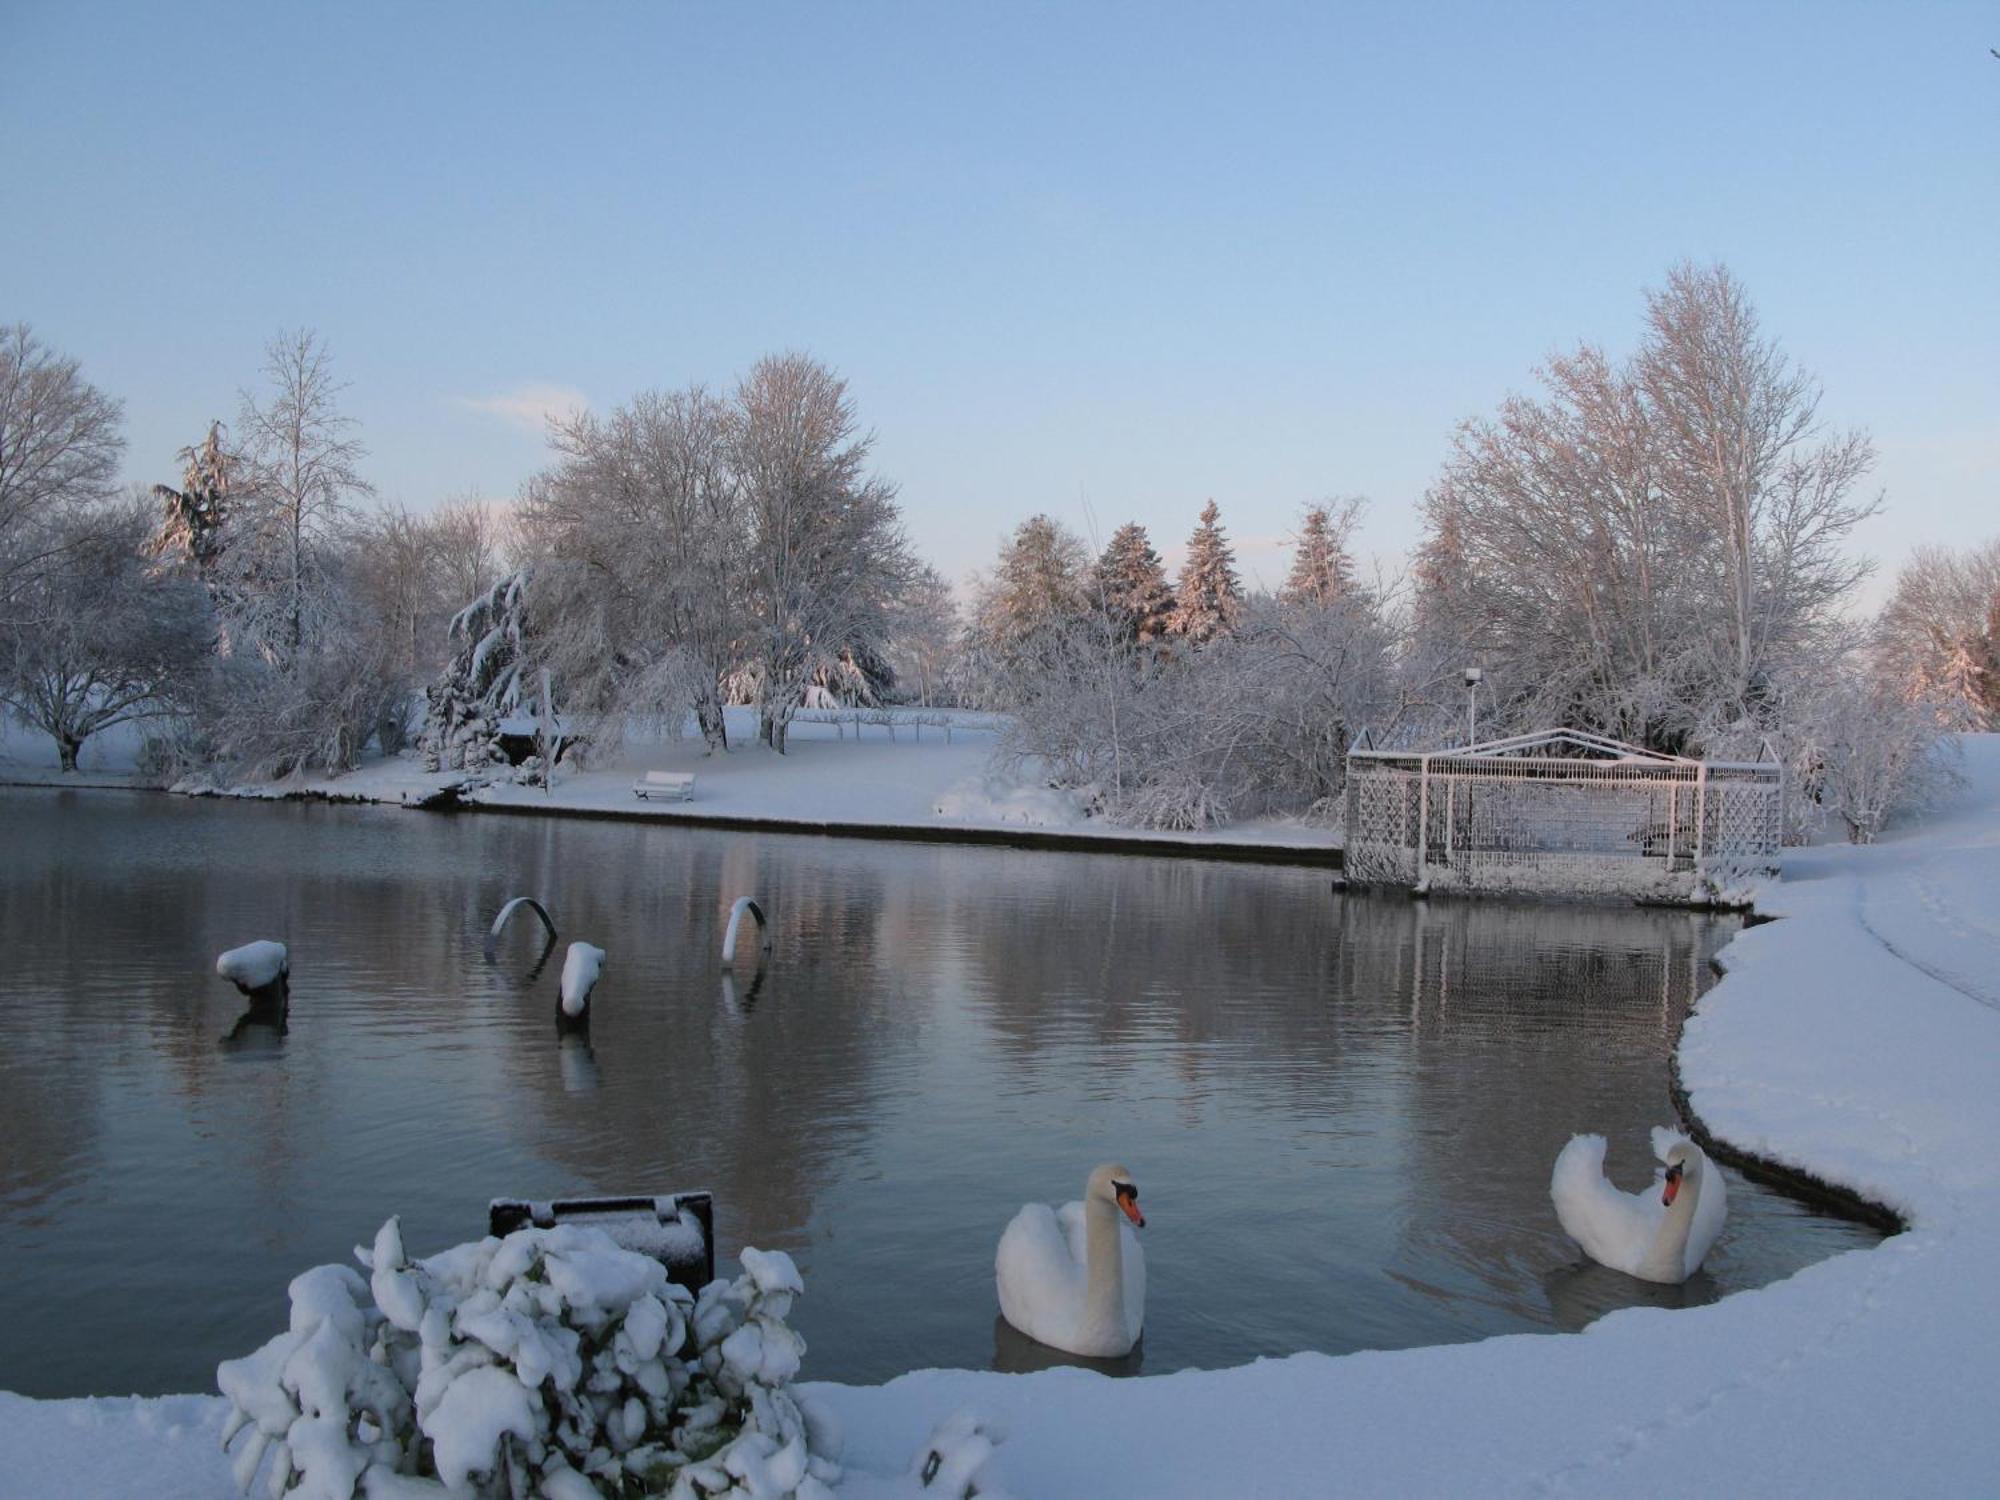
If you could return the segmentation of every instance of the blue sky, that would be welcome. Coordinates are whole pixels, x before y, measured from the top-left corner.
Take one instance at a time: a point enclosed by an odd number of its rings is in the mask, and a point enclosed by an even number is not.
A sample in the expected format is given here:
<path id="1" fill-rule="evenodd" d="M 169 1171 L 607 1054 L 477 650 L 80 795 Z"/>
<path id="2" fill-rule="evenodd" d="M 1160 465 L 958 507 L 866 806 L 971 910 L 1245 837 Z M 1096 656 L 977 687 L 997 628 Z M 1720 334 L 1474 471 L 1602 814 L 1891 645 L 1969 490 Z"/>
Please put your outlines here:
<path id="1" fill-rule="evenodd" d="M 1277 582 L 1280 540 L 1309 499 L 1358 492 L 1372 501 L 1363 543 L 1391 555 L 1417 538 L 1415 506 L 1460 419 L 1488 411 L 1552 349 L 1588 339 L 1622 352 L 1638 333 L 1642 290 L 1684 256 L 1730 264 L 1789 351 L 1825 383 L 1827 420 L 1873 431 L 1890 509 L 1861 540 L 1890 564 L 1919 541 L 1966 542 L 2000 533 L 2000 213 L 2000 14 L 1991 4 L 1162 5 L 109 5 L 8 0 L 0 8 L 0 321 L 25 320 L 127 406 L 130 477 L 171 479 L 174 451 L 233 410 L 275 330 L 310 325 L 329 341 L 382 494 L 420 510 L 458 492 L 508 496 L 543 456 L 534 411 L 573 398 L 608 407 L 649 386 L 726 385 L 762 352 L 803 348 L 845 373 L 921 550 L 955 576 L 989 560 L 1003 532 L 1039 509 L 1101 535 L 1134 518 L 1174 552 L 1212 495 L 1250 573 Z"/>

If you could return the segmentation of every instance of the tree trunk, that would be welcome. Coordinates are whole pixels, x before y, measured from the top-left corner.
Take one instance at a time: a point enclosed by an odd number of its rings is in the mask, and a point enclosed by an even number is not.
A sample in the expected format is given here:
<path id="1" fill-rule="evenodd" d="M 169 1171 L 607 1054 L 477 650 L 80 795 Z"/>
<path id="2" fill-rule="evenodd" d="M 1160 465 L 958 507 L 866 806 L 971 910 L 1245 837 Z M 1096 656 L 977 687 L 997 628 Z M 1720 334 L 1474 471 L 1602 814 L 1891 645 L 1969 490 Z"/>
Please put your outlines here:
<path id="1" fill-rule="evenodd" d="M 722 707 L 714 688 L 705 686 L 698 690 L 695 707 L 698 724 L 709 753 L 728 750 L 726 721 Z"/>
<path id="2" fill-rule="evenodd" d="M 78 756 L 83 742 L 82 738 L 68 733 L 58 733 L 56 737 L 58 746 L 60 768 L 63 773 L 74 773 L 78 771 Z"/>

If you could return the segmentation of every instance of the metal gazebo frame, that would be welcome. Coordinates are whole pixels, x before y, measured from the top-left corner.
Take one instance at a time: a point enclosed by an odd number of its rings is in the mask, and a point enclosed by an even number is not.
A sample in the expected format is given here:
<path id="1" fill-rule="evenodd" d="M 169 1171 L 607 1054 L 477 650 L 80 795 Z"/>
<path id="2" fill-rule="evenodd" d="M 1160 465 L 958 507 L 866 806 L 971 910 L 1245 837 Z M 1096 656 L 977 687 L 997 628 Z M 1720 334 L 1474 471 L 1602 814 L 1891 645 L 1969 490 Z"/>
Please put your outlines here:
<path id="1" fill-rule="evenodd" d="M 1405 885 L 1420 891 L 1449 889 L 1690 901 L 1702 900 L 1746 870 L 1770 866 L 1778 851 L 1783 827 L 1784 772 L 1767 741 L 1755 762 L 1718 761 L 1663 754 L 1581 730 L 1561 728 L 1437 750 L 1379 749 L 1365 732 L 1347 758 L 1345 868 L 1354 883 Z"/>

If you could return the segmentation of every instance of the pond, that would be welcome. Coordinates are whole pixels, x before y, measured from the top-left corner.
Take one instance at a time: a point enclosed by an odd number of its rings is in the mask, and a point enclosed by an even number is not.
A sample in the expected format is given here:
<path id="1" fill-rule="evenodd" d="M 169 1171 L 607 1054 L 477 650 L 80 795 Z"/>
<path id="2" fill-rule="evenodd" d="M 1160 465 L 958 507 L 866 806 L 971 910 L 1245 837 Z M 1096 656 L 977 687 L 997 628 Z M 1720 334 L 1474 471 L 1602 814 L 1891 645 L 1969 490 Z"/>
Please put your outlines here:
<path id="1" fill-rule="evenodd" d="M 1613 1176 L 1636 1188 L 1649 1170 L 1645 1128 L 1672 1120 L 1664 1060 L 1732 922 L 1674 911 L 1336 896 L 1323 872 L 1294 868 L 762 835 L 617 823 L 87 792 L 0 791 L 0 1327 L 0 1387 L 39 1396 L 211 1389 L 216 1361 L 247 1352 L 285 1325 L 285 1283 L 306 1266 L 345 1258 L 393 1213 L 417 1255 L 483 1234 L 490 1197 L 713 1189 L 723 1269 L 743 1244 L 790 1250 L 804 1271 L 808 1377 L 871 1382 L 924 1366 L 1029 1368 L 1044 1356 L 996 1324 L 992 1253 L 1020 1203 L 1073 1199 L 1094 1163 L 1121 1159 L 1143 1190 L 1150 1289 L 1144 1345 L 1121 1369 L 1211 1368 L 1308 1348 L 1337 1352 L 1576 1328 L 1619 1305 L 1699 1302 L 1774 1279 L 1877 1236 L 1729 1174 L 1731 1220 L 1705 1271 L 1684 1289 L 1655 1289 L 1579 1263 L 1547 1198 L 1550 1163 L 1573 1130 L 1606 1132 Z M 587 1046 L 553 1026 L 560 955 L 538 971 L 531 923 L 517 923 L 491 965 L 483 933 L 505 898 L 544 896 L 563 932 L 609 950 Z M 212 969 L 220 950 L 267 936 L 292 945 L 289 1028 L 236 1027 L 243 1003 Z M 757 972 L 725 984 L 717 960 L 731 900 L 750 893 L 772 911 L 774 948 Z"/>

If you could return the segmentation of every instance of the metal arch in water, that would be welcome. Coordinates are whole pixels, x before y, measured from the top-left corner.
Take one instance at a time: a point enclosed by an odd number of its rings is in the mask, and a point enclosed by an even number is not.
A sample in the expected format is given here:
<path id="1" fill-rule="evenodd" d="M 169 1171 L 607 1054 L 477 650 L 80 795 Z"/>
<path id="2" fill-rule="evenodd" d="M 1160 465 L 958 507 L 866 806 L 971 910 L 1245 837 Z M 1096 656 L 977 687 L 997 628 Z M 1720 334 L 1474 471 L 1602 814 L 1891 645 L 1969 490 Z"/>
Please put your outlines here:
<path id="1" fill-rule="evenodd" d="M 733 904 L 722 948 L 721 963 L 724 968 L 732 967 L 735 961 L 738 935 L 742 919 L 746 913 L 754 917 L 759 931 L 761 951 L 770 951 L 772 944 L 766 915 L 754 897 L 740 897 Z"/>
<path id="2" fill-rule="evenodd" d="M 557 929 L 549 912 L 539 900 L 531 896 L 518 896 L 506 902 L 500 910 L 491 927 L 485 943 L 485 957 L 489 962 L 494 959 L 498 941 L 505 926 L 516 910 L 524 905 L 532 909 L 541 918 L 547 933 L 547 944 L 543 953 L 544 960 L 557 941 Z"/>

